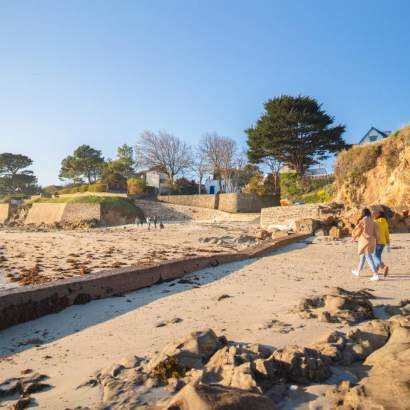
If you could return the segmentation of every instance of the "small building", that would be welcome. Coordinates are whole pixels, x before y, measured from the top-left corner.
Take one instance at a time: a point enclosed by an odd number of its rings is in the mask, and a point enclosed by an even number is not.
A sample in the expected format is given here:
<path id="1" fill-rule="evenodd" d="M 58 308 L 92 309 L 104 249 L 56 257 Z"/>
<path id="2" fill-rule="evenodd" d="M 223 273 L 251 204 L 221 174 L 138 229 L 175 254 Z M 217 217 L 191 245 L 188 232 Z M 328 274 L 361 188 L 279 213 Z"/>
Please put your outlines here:
<path id="1" fill-rule="evenodd" d="M 363 144 L 375 142 L 379 141 L 387 137 L 391 132 L 392 131 L 382 131 L 372 126 L 366 134 L 362 137 L 358 143 L 359 144 Z"/>
<path id="2" fill-rule="evenodd" d="M 164 173 L 154 169 L 153 169 L 143 172 L 142 172 L 145 182 L 146 186 L 152 187 L 156 189 L 159 194 L 163 194 L 167 192 L 168 190 L 169 184 L 169 180 L 168 175 Z"/>
<path id="3" fill-rule="evenodd" d="M 205 190 L 207 194 L 216 194 L 220 192 L 221 191 L 219 183 L 219 180 L 209 177 L 205 182 Z M 224 180 L 222 179 L 221 183 L 222 185 L 222 192 L 224 192 L 226 188 L 225 184 L 226 185 Z"/>

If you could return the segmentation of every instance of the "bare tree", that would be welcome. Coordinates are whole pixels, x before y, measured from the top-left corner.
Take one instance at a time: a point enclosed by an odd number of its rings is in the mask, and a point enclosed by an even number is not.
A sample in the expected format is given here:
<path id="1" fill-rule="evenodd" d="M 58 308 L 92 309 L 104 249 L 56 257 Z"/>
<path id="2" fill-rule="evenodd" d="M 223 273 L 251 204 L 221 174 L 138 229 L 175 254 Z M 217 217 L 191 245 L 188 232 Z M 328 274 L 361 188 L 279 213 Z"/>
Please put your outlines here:
<path id="1" fill-rule="evenodd" d="M 218 178 L 219 187 L 221 192 L 223 189 L 222 184 L 222 180 L 225 179 L 225 183 L 230 178 L 230 174 L 235 165 L 234 162 L 237 148 L 236 147 L 236 142 L 230 138 L 221 136 L 216 133 L 208 133 L 203 136 L 200 145 L 200 149 L 203 155 L 211 166 L 215 177 Z"/>
<path id="2" fill-rule="evenodd" d="M 198 194 L 201 194 L 201 190 L 202 182 L 205 176 L 209 173 L 211 169 L 209 165 L 209 163 L 203 152 L 199 149 L 197 149 L 195 153 L 195 155 L 192 166 L 193 173 L 194 173 L 198 180 Z"/>
<path id="3" fill-rule="evenodd" d="M 272 175 L 273 175 L 275 187 L 275 192 L 279 192 L 279 182 L 280 170 L 281 170 L 283 166 L 283 162 L 279 160 L 272 156 L 268 156 L 264 158 L 262 162 L 267 165 Z"/>
<path id="4" fill-rule="evenodd" d="M 189 145 L 177 137 L 164 131 L 156 133 L 149 131 L 144 131 L 138 138 L 136 146 L 136 150 L 140 164 L 152 168 L 156 168 L 162 171 L 168 176 L 173 184 L 176 177 L 192 166 L 192 151 Z"/>

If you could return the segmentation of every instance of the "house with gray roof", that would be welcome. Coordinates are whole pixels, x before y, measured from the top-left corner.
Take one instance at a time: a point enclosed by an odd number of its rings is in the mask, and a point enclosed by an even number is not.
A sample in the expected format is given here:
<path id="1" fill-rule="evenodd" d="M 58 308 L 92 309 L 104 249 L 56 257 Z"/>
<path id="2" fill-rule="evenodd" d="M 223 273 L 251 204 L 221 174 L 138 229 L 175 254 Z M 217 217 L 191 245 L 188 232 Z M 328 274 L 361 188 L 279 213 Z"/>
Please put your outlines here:
<path id="1" fill-rule="evenodd" d="M 361 139 L 358 143 L 359 144 L 363 144 L 380 141 L 381 140 L 387 137 L 391 132 L 392 131 L 382 131 L 372 126 L 369 130 Z"/>

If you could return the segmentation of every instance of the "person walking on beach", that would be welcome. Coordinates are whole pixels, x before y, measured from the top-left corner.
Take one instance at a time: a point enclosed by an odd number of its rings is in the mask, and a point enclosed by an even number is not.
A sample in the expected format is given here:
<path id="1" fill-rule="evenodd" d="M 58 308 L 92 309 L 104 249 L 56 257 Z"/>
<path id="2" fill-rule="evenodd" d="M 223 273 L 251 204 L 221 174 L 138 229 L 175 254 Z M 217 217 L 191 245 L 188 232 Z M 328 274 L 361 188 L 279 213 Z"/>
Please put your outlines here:
<path id="1" fill-rule="evenodd" d="M 390 243 L 389 228 L 387 220 L 383 211 L 377 211 L 373 213 L 375 223 L 378 224 L 379 234 L 374 253 L 373 254 L 373 259 L 379 274 L 383 274 L 385 278 L 388 274 L 389 268 L 382 261 L 382 254 L 386 246 L 388 252 L 390 252 Z"/>
<path id="2" fill-rule="evenodd" d="M 149 216 L 146 218 L 146 222 L 148 226 L 148 231 L 150 231 L 152 219 L 151 216 Z"/>
<path id="3" fill-rule="evenodd" d="M 358 241 L 359 263 L 357 269 L 352 270 L 352 275 L 359 277 L 366 260 L 373 274 L 370 280 L 377 281 L 380 279 L 378 274 L 377 267 L 374 261 L 373 256 L 379 236 L 379 230 L 378 226 L 371 217 L 371 213 L 368 208 L 364 208 L 360 218 L 352 234 L 353 240 Z"/>

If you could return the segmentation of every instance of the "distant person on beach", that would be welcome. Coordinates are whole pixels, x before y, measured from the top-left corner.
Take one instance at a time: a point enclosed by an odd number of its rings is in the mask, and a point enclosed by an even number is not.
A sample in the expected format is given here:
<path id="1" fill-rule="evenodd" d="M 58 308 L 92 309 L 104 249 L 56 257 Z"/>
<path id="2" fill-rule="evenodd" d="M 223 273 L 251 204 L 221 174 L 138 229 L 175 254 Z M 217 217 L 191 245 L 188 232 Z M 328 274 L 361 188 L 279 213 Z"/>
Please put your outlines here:
<path id="1" fill-rule="evenodd" d="M 359 277 L 366 260 L 373 274 L 370 280 L 377 281 L 380 279 L 378 274 L 377 267 L 373 258 L 373 254 L 375 250 L 379 235 L 379 230 L 378 226 L 371 217 L 371 213 L 368 208 L 364 208 L 357 224 L 353 231 L 352 236 L 353 240 L 357 241 L 358 243 L 359 263 L 357 269 L 352 270 L 352 275 Z"/>
<path id="2" fill-rule="evenodd" d="M 158 218 L 156 215 L 153 217 L 154 228 L 156 229 L 157 228 Z"/>
<path id="3" fill-rule="evenodd" d="M 148 226 L 148 230 L 150 230 L 151 226 L 152 219 L 151 216 L 149 216 L 146 218 L 146 222 Z"/>
<path id="4" fill-rule="evenodd" d="M 138 217 L 135 218 L 135 223 L 138 227 L 139 225 L 143 226 L 144 222 L 144 218 L 142 218 L 138 216 Z"/>
<path id="5" fill-rule="evenodd" d="M 385 278 L 388 274 L 389 268 L 382 261 L 382 254 L 385 248 L 387 249 L 387 252 L 390 252 L 390 244 L 389 227 L 384 211 L 376 211 L 373 215 L 375 223 L 378 225 L 379 230 L 379 234 L 374 253 L 373 254 L 373 259 L 379 274 L 383 274 Z"/>

